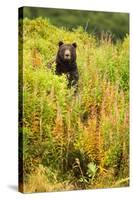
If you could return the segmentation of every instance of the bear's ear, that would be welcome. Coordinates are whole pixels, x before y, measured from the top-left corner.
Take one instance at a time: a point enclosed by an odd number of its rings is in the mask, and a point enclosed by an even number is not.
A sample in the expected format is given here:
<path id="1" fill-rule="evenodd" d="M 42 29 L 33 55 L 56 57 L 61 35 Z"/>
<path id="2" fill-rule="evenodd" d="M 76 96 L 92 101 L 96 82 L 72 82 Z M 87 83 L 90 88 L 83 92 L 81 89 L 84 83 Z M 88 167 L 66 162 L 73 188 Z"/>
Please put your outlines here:
<path id="1" fill-rule="evenodd" d="M 76 42 L 72 43 L 72 44 L 76 49 L 77 45 Z"/>
<path id="2" fill-rule="evenodd" d="M 63 42 L 61 41 L 60 40 L 58 44 L 60 48 L 61 45 L 63 45 Z"/>

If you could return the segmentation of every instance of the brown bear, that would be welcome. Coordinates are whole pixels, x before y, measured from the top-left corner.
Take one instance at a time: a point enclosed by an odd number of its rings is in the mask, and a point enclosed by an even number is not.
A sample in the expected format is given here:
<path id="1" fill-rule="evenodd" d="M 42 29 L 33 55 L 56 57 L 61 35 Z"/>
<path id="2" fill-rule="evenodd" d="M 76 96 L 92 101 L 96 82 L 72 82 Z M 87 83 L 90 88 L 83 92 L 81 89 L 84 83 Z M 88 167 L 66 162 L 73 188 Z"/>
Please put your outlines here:
<path id="1" fill-rule="evenodd" d="M 59 47 L 56 58 L 56 74 L 58 75 L 62 75 L 63 73 L 67 75 L 68 83 L 68 87 L 74 86 L 77 92 L 78 84 L 79 75 L 76 60 L 76 49 L 77 45 L 76 43 L 68 44 L 64 44 L 61 40 L 58 45 L 59 45 Z"/>

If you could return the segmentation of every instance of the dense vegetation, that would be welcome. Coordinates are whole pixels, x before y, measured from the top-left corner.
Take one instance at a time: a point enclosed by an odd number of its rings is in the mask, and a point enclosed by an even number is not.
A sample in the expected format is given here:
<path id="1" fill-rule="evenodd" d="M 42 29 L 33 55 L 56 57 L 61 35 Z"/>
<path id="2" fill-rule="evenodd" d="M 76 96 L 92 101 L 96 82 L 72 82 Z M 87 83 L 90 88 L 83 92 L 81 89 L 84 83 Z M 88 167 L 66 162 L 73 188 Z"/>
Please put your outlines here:
<path id="1" fill-rule="evenodd" d="M 47 191 L 54 191 L 80 189 L 100 188 L 124 186 L 128 186 L 129 182 L 129 38 L 127 34 L 123 42 L 119 42 L 114 45 L 111 41 L 111 37 L 100 38 L 98 44 L 93 36 L 88 34 L 80 27 L 76 29 L 72 32 L 52 25 L 48 20 L 39 18 L 34 20 L 25 19 L 20 21 L 19 44 L 20 59 L 19 62 L 20 68 L 19 72 L 20 82 L 19 86 L 20 98 L 20 122 L 19 126 L 20 152 L 19 156 L 20 164 L 23 159 L 24 187 L 24 192 Z M 57 51 L 59 39 L 67 43 L 77 42 L 77 60 L 80 78 L 79 81 L 79 90 L 77 95 L 74 95 L 73 89 L 67 89 L 67 80 L 65 76 L 60 76 L 55 75 L 55 63 L 51 62 L 55 57 Z M 75 172 L 74 164 L 78 170 Z M 23 120 L 21 113 L 23 110 Z M 22 96 L 22 88 L 23 90 L 23 99 Z M 52 66 L 49 68 L 50 62 Z"/>
<path id="2" fill-rule="evenodd" d="M 20 13 L 21 17 L 26 17 L 32 19 L 42 16 L 44 18 L 49 18 L 54 25 L 59 27 L 64 26 L 68 28 L 66 29 L 73 30 L 73 28 L 77 28 L 78 26 L 82 26 L 86 32 L 87 32 L 100 37 L 101 36 L 101 32 L 108 32 L 111 34 L 114 41 L 117 39 L 123 39 L 125 36 L 129 31 L 129 23 L 128 25 L 129 19 L 129 14 L 127 13 L 123 13 L 103 12 L 89 11 L 62 9 L 58 9 L 30 7 L 24 7 L 21 11 Z"/>

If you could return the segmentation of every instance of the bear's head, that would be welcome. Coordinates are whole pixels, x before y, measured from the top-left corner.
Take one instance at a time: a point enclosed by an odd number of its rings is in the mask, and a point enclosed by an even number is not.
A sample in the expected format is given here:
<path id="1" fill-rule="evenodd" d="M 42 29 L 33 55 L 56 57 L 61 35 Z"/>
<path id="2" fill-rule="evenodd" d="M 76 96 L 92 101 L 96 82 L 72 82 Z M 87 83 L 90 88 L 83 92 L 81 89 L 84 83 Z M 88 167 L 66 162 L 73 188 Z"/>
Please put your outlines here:
<path id="1" fill-rule="evenodd" d="M 77 45 L 76 43 L 68 44 L 64 44 L 61 40 L 58 45 L 59 45 L 58 54 L 57 53 L 58 59 L 59 59 L 63 62 L 66 63 L 70 63 L 76 61 L 76 49 Z"/>

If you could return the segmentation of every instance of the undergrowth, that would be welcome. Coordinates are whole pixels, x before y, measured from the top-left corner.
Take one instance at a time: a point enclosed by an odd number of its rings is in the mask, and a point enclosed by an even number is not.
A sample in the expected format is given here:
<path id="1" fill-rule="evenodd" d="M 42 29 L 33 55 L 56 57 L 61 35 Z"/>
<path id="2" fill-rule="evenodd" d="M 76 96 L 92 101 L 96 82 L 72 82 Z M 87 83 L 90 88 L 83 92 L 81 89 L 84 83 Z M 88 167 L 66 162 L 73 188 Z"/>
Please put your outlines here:
<path id="1" fill-rule="evenodd" d="M 24 184 L 23 191 L 26 192 L 54 191 L 80 189 L 127 186 L 129 183 L 129 38 L 127 34 L 123 42 L 112 43 L 110 37 L 100 40 L 98 44 L 92 35 L 87 34 L 81 27 L 71 32 L 64 28 L 60 29 L 50 24 L 48 20 L 39 18 L 34 20 L 25 19 L 19 23 L 20 28 L 19 35 L 19 53 L 20 51 L 19 72 L 20 82 L 19 86 L 20 100 L 20 115 L 23 111 L 23 119 L 20 117 L 19 132 L 19 138 L 22 140 L 20 144 L 20 160 L 23 160 L 23 181 L 19 184 Z M 67 89 L 67 80 L 65 75 L 61 76 L 55 75 L 55 63 L 51 62 L 55 57 L 60 39 L 66 43 L 71 43 L 75 42 L 78 44 L 77 51 L 77 61 L 79 72 L 79 88 L 76 97 L 73 93 L 73 88 Z M 78 170 L 75 172 L 74 163 Z M 52 63 L 49 69 L 49 63 Z M 21 95 L 23 92 L 23 100 Z M 21 107 L 23 102 L 23 108 Z"/>

